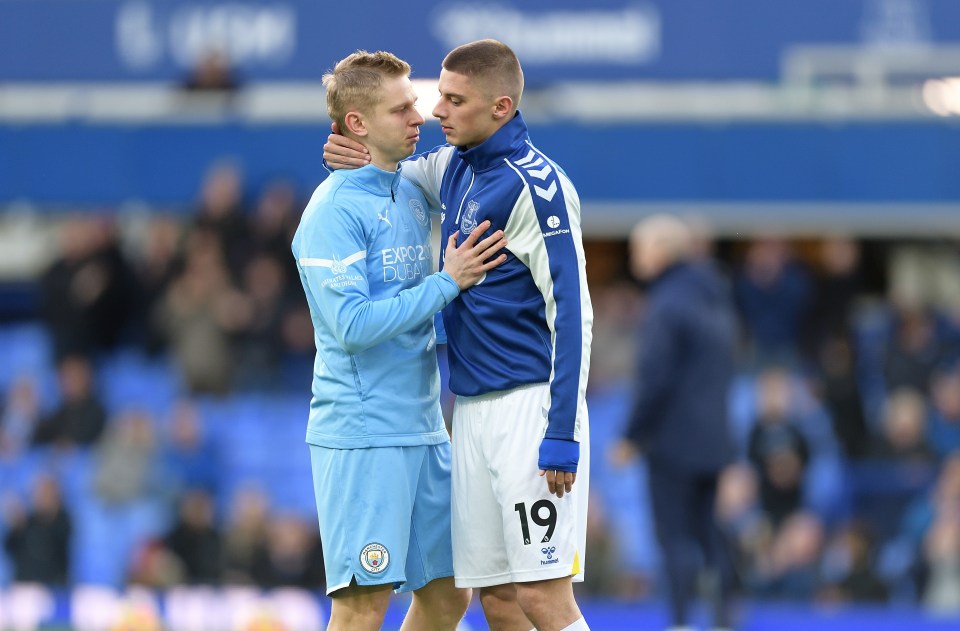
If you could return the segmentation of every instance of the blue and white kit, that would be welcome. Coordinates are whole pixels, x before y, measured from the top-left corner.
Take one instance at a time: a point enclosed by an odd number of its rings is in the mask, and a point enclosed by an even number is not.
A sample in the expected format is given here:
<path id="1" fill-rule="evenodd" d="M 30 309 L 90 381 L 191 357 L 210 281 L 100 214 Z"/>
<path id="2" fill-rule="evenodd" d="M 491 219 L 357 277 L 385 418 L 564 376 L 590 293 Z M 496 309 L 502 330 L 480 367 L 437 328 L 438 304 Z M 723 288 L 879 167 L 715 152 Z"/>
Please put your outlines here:
<path id="1" fill-rule="evenodd" d="M 449 354 L 451 390 L 459 395 L 454 414 L 454 532 L 455 566 L 458 585 L 473 586 L 581 574 L 583 565 L 583 537 L 570 537 L 576 548 L 552 552 L 551 562 L 541 566 L 541 554 L 519 554 L 510 541 L 521 541 L 520 550 L 532 550 L 531 523 L 545 520 L 554 523 L 551 533 L 564 529 L 585 533 L 588 467 L 578 467 L 587 436 L 586 388 L 588 375 L 593 314 L 586 279 L 578 197 L 575 188 L 560 167 L 533 146 L 520 113 L 479 146 L 465 150 L 446 145 L 404 161 L 403 175 L 419 185 L 431 205 L 441 207 L 442 241 L 458 230 L 464 237 L 485 220 L 493 222 L 490 231 L 503 229 L 508 240 L 506 262 L 487 273 L 486 278 L 442 310 Z M 494 477 L 514 476 L 518 492 L 474 488 L 484 484 L 493 455 L 484 455 L 485 446 L 467 444 L 473 430 L 460 432 L 464 409 L 469 402 L 471 422 L 480 422 L 495 409 L 510 416 L 527 448 L 516 471 L 498 471 Z M 468 566 L 474 559 L 493 554 L 490 541 L 474 550 L 471 521 L 502 521 L 506 560 L 500 569 Z M 536 478 L 536 468 L 578 472 L 572 494 L 550 499 L 542 478 Z M 462 447 L 471 451 L 475 465 L 458 476 Z M 518 407 L 503 406 L 502 395 L 516 393 Z M 489 497 L 489 509 L 477 509 L 477 497 Z M 542 514 L 530 515 L 532 505 L 543 506 Z M 526 515 L 519 515 L 521 503 L 529 509 Z M 536 486 L 527 485 L 532 470 Z M 562 564 L 553 562 L 557 554 L 565 558 Z"/>

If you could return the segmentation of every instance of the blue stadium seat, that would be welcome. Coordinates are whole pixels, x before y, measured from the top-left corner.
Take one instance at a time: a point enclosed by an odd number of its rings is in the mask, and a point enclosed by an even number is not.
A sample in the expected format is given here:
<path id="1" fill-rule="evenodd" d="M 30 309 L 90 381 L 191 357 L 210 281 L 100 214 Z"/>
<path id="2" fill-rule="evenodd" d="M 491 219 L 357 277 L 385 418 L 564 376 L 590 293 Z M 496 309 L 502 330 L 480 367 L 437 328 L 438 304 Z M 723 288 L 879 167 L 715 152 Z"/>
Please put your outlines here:
<path id="1" fill-rule="evenodd" d="M 162 418 L 169 410 L 181 391 L 181 382 L 179 373 L 172 361 L 166 358 L 150 358 L 133 349 L 122 349 L 102 358 L 98 366 L 98 386 L 105 406 L 111 414 L 133 407 L 145 410 L 157 418 Z"/>
<path id="2" fill-rule="evenodd" d="M 75 582 L 107 585 L 118 587 L 123 585 L 133 556 L 139 546 L 152 537 L 161 536 L 171 525 L 171 514 L 169 508 L 161 501 L 156 499 L 140 500 L 121 505 L 108 505 L 97 499 L 93 498 L 74 514 L 73 569 Z"/>
<path id="3" fill-rule="evenodd" d="M 0 365 L 0 391 L 5 391 L 17 375 L 24 373 L 38 375 L 52 370 L 52 356 L 51 343 L 48 333 L 39 323 L 12 324 L 0 328 L 0 356 L 4 357 Z"/>

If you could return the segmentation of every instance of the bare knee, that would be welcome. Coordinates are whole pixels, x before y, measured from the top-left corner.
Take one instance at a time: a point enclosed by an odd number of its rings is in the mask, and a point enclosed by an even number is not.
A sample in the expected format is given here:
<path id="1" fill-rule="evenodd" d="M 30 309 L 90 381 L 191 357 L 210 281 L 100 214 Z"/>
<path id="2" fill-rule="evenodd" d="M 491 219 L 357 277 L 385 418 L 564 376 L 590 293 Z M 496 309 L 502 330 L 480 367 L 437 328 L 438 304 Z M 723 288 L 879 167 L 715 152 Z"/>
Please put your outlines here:
<path id="1" fill-rule="evenodd" d="M 328 631 L 343 631 L 376 630 L 381 627 L 389 604 L 391 590 L 390 586 L 363 587 L 355 585 L 351 586 L 337 592 L 332 596 L 330 621 L 327 627 Z"/>
<path id="2" fill-rule="evenodd" d="M 539 582 L 535 583 L 516 583 L 516 599 L 519 606 L 531 619 L 535 619 L 540 612 L 553 605 L 558 604 L 552 602 L 548 590 L 544 589 L 542 583 Z"/>
<path id="3" fill-rule="evenodd" d="M 456 588 L 452 578 L 444 578 L 435 580 L 422 588 L 415 591 L 413 595 L 413 606 L 420 612 L 415 619 L 420 621 L 420 613 L 424 620 L 429 620 L 430 628 L 440 629 L 455 628 L 466 612 L 473 590 Z"/>
<path id="4" fill-rule="evenodd" d="M 529 619 L 535 623 L 536 628 L 548 631 L 555 629 L 562 629 L 581 617 L 574 595 L 570 577 L 523 583 L 516 583 L 516 597 L 520 608 Z"/>
<path id="5" fill-rule="evenodd" d="M 473 592 L 472 588 L 460 588 L 455 590 L 454 595 L 450 597 L 453 604 L 453 611 L 455 614 L 456 620 L 461 620 L 465 615 L 471 601 Z"/>
<path id="6" fill-rule="evenodd" d="M 480 588 L 480 600 L 484 615 L 492 629 L 509 628 L 509 623 L 516 619 L 519 609 L 517 601 L 517 592 L 513 584 L 506 584 Z"/>
<path id="7" fill-rule="evenodd" d="M 424 611 L 429 612 L 431 618 L 444 626 L 453 623 L 454 625 L 462 619 L 468 607 L 472 594 L 472 589 L 462 589 L 455 586 L 453 578 L 436 579 L 424 587 L 414 592 L 413 598 Z"/>

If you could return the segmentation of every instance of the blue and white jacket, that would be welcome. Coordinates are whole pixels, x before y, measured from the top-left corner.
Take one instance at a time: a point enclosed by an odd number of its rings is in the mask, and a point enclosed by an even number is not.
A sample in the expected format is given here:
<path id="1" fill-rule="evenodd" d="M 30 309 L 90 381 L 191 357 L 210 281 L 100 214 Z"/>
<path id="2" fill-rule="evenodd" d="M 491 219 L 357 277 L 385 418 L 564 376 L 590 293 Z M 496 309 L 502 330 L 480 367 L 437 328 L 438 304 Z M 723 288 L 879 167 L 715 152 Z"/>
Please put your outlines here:
<path id="1" fill-rule="evenodd" d="M 443 310 L 443 321 L 449 343 L 450 387 L 456 394 L 473 396 L 541 382 L 550 384 L 550 402 L 546 414 L 545 440 L 540 449 L 540 468 L 575 471 L 579 453 L 580 427 L 579 411 L 583 410 L 589 367 L 593 314 L 586 279 L 580 220 L 580 202 L 575 188 L 560 167 L 533 146 L 520 113 L 482 144 L 465 151 L 447 144 L 403 162 L 403 175 L 419 185 L 432 206 L 442 208 L 442 244 L 457 229 L 463 238 L 488 218 L 492 223 L 491 231 L 503 229 L 509 242 L 507 262 L 489 272 L 483 281 L 463 293 Z"/>
<path id="2" fill-rule="evenodd" d="M 292 247 L 315 329 L 316 355 L 307 436 L 308 443 L 331 448 L 354 448 L 437 444 L 449 440 L 439 405 L 439 377 L 435 349 L 434 314 L 459 295 L 459 287 L 446 271 L 432 274 L 431 218 L 422 192 L 397 174 L 369 165 L 354 171 L 335 171 L 315 191 L 302 216 Z"/>

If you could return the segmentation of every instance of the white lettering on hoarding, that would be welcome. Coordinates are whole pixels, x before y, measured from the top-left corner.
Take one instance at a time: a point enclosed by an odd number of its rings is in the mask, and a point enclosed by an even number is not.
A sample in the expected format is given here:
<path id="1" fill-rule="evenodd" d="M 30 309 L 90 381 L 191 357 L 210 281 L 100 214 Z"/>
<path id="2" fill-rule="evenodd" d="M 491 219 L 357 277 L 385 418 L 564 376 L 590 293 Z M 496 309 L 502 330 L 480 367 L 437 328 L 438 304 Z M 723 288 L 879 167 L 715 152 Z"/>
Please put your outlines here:
<path id="1" fill-rule="evenodd" d="M 582 63 L 587 64 L 603 63 L 629 65 L 648 63 L 659 59 L 661 44 L 661 20 L 656 6 L 646 3 L 636 3 L 617 9 L 598 9 L 523 11 L 505 4 L 459 4 L 445 5 L 433 13 L 431 22 L 434 35 L 449 49 L 473 40 L 492 37 L 507 42 L 524 63 L 529 65 Z"/>
<path id="2" fill-rule="evenodd" d="M 292 6 L 284 4 L 259 4 L 234 2 L 191 4 L 178 6 L 169 13 L 158 12 L 149 2 L 134 0 L 119 7 L 115 24 L 115 44 L 121 62 L 132 70 L 148 70 L 166 61 L 171 61 L 182 68 L 191 68 L 205 55 L 214 51 L 224 54 L 232 64 L 277 66 L 291 59 L 296 47 L 296 11 Z"/>

